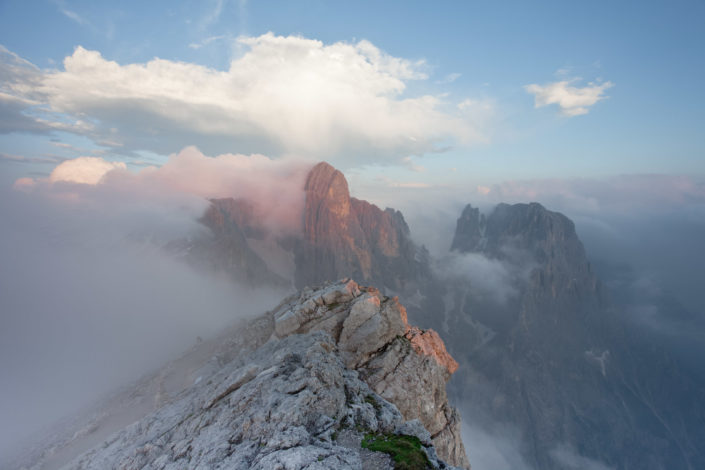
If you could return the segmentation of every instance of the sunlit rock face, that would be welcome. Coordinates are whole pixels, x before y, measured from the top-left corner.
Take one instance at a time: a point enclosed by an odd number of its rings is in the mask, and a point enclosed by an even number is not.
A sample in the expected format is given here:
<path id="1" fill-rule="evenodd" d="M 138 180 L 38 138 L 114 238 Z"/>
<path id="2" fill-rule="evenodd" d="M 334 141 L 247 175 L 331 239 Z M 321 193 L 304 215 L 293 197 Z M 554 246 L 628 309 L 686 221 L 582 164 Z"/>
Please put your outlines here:
<path id="1" fill-rule="evenodd" d="M 566 216 L 533 204 L 499 204 L 487 217 L 468 205 L 459 218 L 452 246 L 454 253 L 479 255 L 524 273 L 515 284 L 516 294 L 503 303 L 483 302 L 473 297 L 472 282 L 454 289 L 454 301 L 446 305 L 446 326 L 437 325 L 458 362 L 463 380 L 454 385 L 450 395 L 470 398 L 492 423 L 503 423 L 518 427 L 523 444 L 522 451 L 531 467 L 546 469 L 570 468 L 559 450 L 565 447 L 608 468 L 664 469 L 669 468 L 701 468 L 705 462 L 702 445 L 694 443 L 693 436 L 703 436 L 702 427 L 705 421 L 699 404 L 705 396 L 703 387 L 675 362 L 657 335 L 645 335 L 644 330 L 610 305 L 604 288 L 593 272 L 573 224 Z M 492 331 L 488 341 L 467 341 L 482 336 L 478 331 Z"/>
<path id="2" fill-rule="evenodd" d="M 256 469 L 288 468 L 303 469 L 393 469 L 389 456 L 361 448 L 361 439 L 368 433 L 412 435 L 418 437 L 433 468 L 469 468 L 461 436 L 459 414 L 449 405 L 444 387 L 457 365 L 436 333 L 409 326 L 404 307 L 394 298 L 384 297 L 376 288 L 360 286 L 350 279 L 314 288 L 307 288 L 287 298 L 275 310 L 225 331 L 220 337 L 197 344 L 187 354 L 100 405 L 98 412 L 59 433 L 24 465 L 40 468 L 57 468 L 59 463 L 70 469 L 136 468 L 172 469 L 211 468 Z M 116 420 L 129 410 L 138 421 L 116 430 Z M 76 453 L 96 445 L 110 431 L 119 431 L 76 458 Z M 61 462 L 73 453 L 73 459 Z"/>
<path id="3" fill-rule="evenodd" d="M 425 268 L 418 260 L 419 249 L 411 241 L 408 228 L 400 212 L 390 209 L 382 210 L 373 204 L 350 197 L 347 183 L 342 173 L 323 161 L 310 170 L 305 187 L 304 236 L 296 251 L 296 284 L 301 287 L 347 276 L 397 290 L 403 288 L 406 283 L 417 278 Z"/>

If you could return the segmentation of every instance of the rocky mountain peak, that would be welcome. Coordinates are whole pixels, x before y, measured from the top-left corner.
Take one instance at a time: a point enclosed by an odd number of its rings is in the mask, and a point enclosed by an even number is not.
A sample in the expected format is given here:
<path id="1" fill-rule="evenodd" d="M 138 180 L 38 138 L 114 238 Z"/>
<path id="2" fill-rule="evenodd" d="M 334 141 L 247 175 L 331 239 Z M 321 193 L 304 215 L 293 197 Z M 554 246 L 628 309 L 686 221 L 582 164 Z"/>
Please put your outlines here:
<path id="1" fill-rule="evenodd" d="M 242 198 L 219 198 L 210 200 L 211 204 L 201 218 L 201 222 L 212 230 L 217 234 L 221 234 L 230 230 L 241 231 L 246 238 L 263 239 L 266 235 L 266 229 L 259 222 L 259 216 L 255 202 Z"/>
<path id="2" fill-rule="evenodd" d="M 575 230 L 573 222 L 561 213 L 550 211 L 537 202 L 526 204 L 498 204 L 490 214 L 486 216 L 468 204 L 463 211 L 457 222 L 456 230 L 451 249 L 462 252 L 482 252 L 490 256 L 501 258 L 507 256 L 506 249 L 509 246 L 516 249 L 526 250 L 534 256 L 539 263 L 558 256 L 568 256 L 575 261 L 585 258 L 585 252 Z"/>
<path id="3" fill-rule="evenodd" d="M 308 175 L 304 189 L 306 193 L 306 206 L 304 217 L 305 232 L 307 239 L 315 242 L 320 236 L 326 236 L 327 232 L 323 230 L 329 226 L 338 224 L 345 225 L 350 212 L 350 197 L 347 182 L 343 174 L 326 162 L 320 162 L 312 168 Z"/>
<path id="4" fill-rule="evenodd" d="M 399 289 L 400 285 L 417 274 L 420 269 L 416 261 L 418 249 L 410 239 L 408 227 L 400 212 L 390 209 L 383 210 L 371 203 L 350 197 L 347 183 L 342 173 L 325 162 L 320 162 L 310 171 L 305 185 L 304 238 L 296 253 L 296 282 L 298 286 L 310 285 L 344 277 L 352 277 L 384 287 Z"/>

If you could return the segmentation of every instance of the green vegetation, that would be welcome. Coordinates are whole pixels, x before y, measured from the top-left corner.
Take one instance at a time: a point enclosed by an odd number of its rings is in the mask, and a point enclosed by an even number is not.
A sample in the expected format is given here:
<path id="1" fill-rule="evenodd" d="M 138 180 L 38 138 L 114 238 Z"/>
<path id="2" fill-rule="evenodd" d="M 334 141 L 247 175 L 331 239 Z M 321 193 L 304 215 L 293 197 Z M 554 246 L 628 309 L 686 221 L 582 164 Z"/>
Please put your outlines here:
<path id="1" fill-rule="evenodd" d="M 395 470 L 424 470 L 432 468 L 430 463 L 425 453 L 422 449 L 420 440 L 416 436 L 385 434 L 366 434 L 361 443 L 361 447 L 374 451 L 387 453 L 391 456 L 394 462 Z"/>

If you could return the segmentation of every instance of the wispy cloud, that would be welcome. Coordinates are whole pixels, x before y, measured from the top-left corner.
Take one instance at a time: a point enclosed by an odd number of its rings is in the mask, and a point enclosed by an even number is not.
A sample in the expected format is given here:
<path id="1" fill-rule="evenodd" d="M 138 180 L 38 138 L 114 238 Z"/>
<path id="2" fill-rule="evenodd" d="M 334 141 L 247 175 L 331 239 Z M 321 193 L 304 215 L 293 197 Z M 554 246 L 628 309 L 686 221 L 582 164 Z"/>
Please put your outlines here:
<path id="1" fill-rule="evenodd" d="M 585 87 L 578 87 L 571 85 L 580 80 L 580 78 L 569 79 L 550 83 L 543 85 L 531 84 L 524 87 L 528 93 L 533 94 L 535 98 L 535 109 L 553 104 L 557 104 L 560 108 L 563 115 L 568 116 L 577 116 L 589 113 L 589 107 L 606 98 L 605 91 L 615 85 L 609 81 L 601 83 L 589 82 Z"/>
<path id="2" fill-rule="evenodd" d="M 77 23 L 81 25 L 88 25 L 89 23 L 88 21 L 77 13 L 73 11 L 66 9 L 61 9 L 60 11 L 66 16 Z"/>
<path id="3" fill-rule="evenodd" d="M 226 35 L 218 35 L 216 36 L 211 36 L 204 39 L 198 42 L 190 43 L 188 46 L 189 48 L 197 50 L 201 48 L 217 41 L 223 40 L 229 37 Z"/>
<path id="4" fill-rule="evenodd" d="M 458 73 L 451 73 L 440 79 L 435 82 L 437 84 L 447 84 L 455 82 L 458 78 L 460 78 L 462 74 Z"/>
<path id="5" fill-rule="evenodd" d="M 57 6 L 60 12 L 67 17 L 78 24 L 84 26 L 90 26 L 90 22 L 85 18 L 74 11 L 69 9 L 65 1 L 61 0 L 54 0 L 54 2 Z"/>
<path id="6" fill-rule="evenodd" d="M 223 11 L 223 9 L 226 3 L 226 0 L 215 0 L 209 3 L 210 7 L 209 9 L 200 21 L 199 26 L 203 29 L 207 28 L 218 21 Z"/>

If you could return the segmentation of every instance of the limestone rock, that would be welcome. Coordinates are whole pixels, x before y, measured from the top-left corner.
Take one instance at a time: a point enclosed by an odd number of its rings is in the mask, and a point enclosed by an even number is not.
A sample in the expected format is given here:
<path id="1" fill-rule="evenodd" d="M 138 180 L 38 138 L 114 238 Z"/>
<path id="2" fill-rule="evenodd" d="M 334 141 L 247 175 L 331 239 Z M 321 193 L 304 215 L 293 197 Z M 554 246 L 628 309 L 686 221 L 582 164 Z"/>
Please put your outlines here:
<path id="1" fill-rule="evenodd" d="M 299 297 L 295 296 L 284 302 L 273 312 L 277 337 L 314 331 L 325 331 L 335 338 L 342 357 L 348 367 L 355 368 L 374 391 L 398 407 L 405 419 L 418 419 L 431 434 L 433 443 L 439 456 L 451 464 L 467 468 L 469 465 L 460 435 L 460 422 L 458 412 L 449 405 L 446 393 L 446 383 L 458 365 L 446 350 L 442 340 L 433 330 L 425 331 L 408 325 L 406 311 L 397 299 L 384 296 L 377 289 L 361 287 L 350 280 L 343 280 L 316 290 L 304 289 Z"/>
<path id="2" fill-rule="evenodd" d="M 419 249 L 412 242 L 409 235 L 409 229 L 400 212 L 390 209 L 382 210 L 373 204 L 350 197 L 347 183 L 342 173 L 325 162 L 320 162 L 310 172 L 305 185 L 304 236 L 296 248 L 296 272 L 295 281 L 298 286 L 311 285 L 347 276 L 385 288 L 401 290 L 406 282 L 414 280 L 428 267 L 419 262 Z"/>

